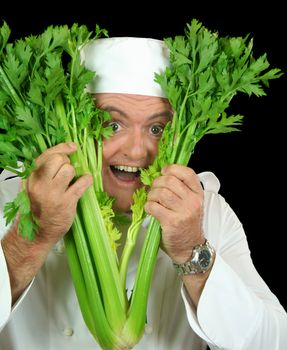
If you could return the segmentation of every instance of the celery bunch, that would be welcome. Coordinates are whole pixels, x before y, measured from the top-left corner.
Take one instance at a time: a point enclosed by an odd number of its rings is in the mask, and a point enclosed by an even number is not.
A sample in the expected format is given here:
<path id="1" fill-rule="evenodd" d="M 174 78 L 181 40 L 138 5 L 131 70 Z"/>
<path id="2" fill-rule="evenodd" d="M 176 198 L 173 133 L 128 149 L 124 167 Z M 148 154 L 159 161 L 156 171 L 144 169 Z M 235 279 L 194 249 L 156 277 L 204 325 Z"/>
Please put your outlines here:
<path id="1" fill-rule="evenodd" d="M 141 180 L 145 185 L 151 186 L 154 179 L 159 176 L 162 168 L 169 164 L 178 164 L 187 165 L 195 149 L 196 144 L 207 134 L 225 133 L 239 130 L 238 126 L 242 123 L 243 115 L 228 115 L 227 110 L 233 98 L 239 93 L 244 93 L 249 95 L 262 96 L 266 95 L 263 86 L 269 87 L 269 80 L 278 78 L 283 74 L 279 68 L 270 69 L 266 54 L 255 60 L 253 53 L 253 39 L 238 37 L 220 37 L 217 32 L 212 32 L 202 25 L 197 19 L 193 19 L 190 24 L 186 25 L 184 35 L 163 39 L 170 51 L 170 65 L 162 75 L 155 72 L 155 81 L 160 84 L 173 108 L 174 113 L 172 121 L 166 126 L 159 144 L 158 154 L 152 165 L 147 169 L 142 169 Z M 141 303 L 146 302 L 146 287 L 150 285 L 161 235 L 159 223 L 155 218 L 151 218 L 141 254 L 135 281 L 135 286 L 131 302 L 131 309 L 128 324 L 130 328 L 136 334 L 142 329 L 145 321 L 145 315 L 139 312 Z"/>
<path id="2" fill-rule="evenodd" d="M 5 205 L 5 215 L 7 224 L 14 220 L 16 213 L 20 212 L 19 231 L 26 239 L 33 240 L 37 232 L 38 224 L 32 213 L 28 196 L 25 190 L 25 180 L 35 167 L 34 159 L 48 148 L 61 142 L 72 141 L 79 145 L 77 152 L 71 156 L 71 162 L 75 168 L 77 177 L 90 172 L 94 178 L 93 187 L 88 190 L 80 200 L 77 210 L 77 214 L 70 232 L 65 237 L 66 250 L 71 273 L 84 320 L 93 335 L 103 349 L 116 349 L 124 342 L 120 335 L 126 320 L 128 301 L 120 278 L 117 255 L 115 249 L 120 233 L 113 225 L 112 201 L 103 191 L 101 170 L 102 154 L 102 138 L 111 136 L 111 129 L 102 127 L 109 118 L 109 114 L 97 109 L 91 95 L 84 90 L 94 76 L 94 72 L 87 71 L 81 61 L 79 48 L 102 35 L 107 35 L 106 31 L 96 27 L 95 33 L 88 31 L 87 27 L 74 24 L 70 29 L 66 26 L 50 26 L 42 34 L 18 40 L 14 43 L 9 43 L 10 28 L 5 22 L 0 30 L 0 130 L 0 167 L 11 171 L 23 178 L 24 190 L 18 194 L 15 200 Z"/>
<path id="3" fill-rule="evenodd" d="M 126 295 L 126 275 L 130 257 L 142 222 L 146 215 L 143 209 L 146 199 L 146 193 L 144 187 L 134 193 L 133 214 L 122 256 L 118 259 L 116 250 L 121 233 L 113 225 L 112 199 L 107 196 L 103 190 L 101 170 L 102 162 L 102 139 L 111 136 L 111 129 L 102 127 L 109 115 L 95 107 L 92 97 L 84 90 L 95 74 L 85 69 L 81 62 L 79 48 L 107 32 L 97 27 L 95 33 L 89 32 L 85 26 L 73 25 L 70 29 L 66 26 L 50 27 L 40 35 L 28 37 L 8 44 L 10 30 L 5 22 L 0 29 L 0 130 L 0 167 L 11 171 L 25 179 L 35 167 L 34 159 L 47 148 L 64 141 L 73 141 L 79 145 L 77 152 L 70 157 L 78 176 L 90 172 L 94 177 L 94 184 L 80 199 L 75 219 L 70 232 L 65 237 L 66 252 L 73 281 L 85 323 L 101 347 L 106 350 L 131 348 L 140 340 L 144 329 L 149 291 L 160 241 L 160 224 L 155 219 L 151 219 L 142 249 L 131 298 Z M 242 121 L 242 116 L 228 116 L 226 110 L 234 96 L 239 92 L 260 96 L 265 94 L 260 84 L 268 85 L 270 79 L 278 78 L 281 74 L 280 69 L 270 69 L 265 55 L 255 60 L 252 55 L 252 40 L 247 43 L 247 38 L 222 38 L 206 29 L 196 20 L 186 27 L 184 36 L 164 39 L 170 51 L 171 66 L 161 75 L 155 73 L 155 79 L 163 88 L 174 110 L 173 120 L 166 126 L 159 145 L 159 152 L 153 164 L 141 174 L 143 183 L 150 186 L 165 164 L 177 163 L 187 165 L 197 143 L 205 134 L 234 131 Z M 37 233 L 37 222 L 32 214 L 28 197 L 24 187 L 14 201 L 6 204 L 5 213 L 7 224 L 15 219 L 16 212 L 20 213 L 19 232 L 31 241 Z"/>

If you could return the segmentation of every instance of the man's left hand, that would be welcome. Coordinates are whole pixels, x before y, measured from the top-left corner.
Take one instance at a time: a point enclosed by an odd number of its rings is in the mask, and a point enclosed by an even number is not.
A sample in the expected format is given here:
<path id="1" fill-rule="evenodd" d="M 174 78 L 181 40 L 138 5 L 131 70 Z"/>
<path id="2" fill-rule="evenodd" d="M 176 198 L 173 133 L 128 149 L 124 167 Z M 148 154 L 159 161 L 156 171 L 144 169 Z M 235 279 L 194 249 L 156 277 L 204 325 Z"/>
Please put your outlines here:
<path id="1" fill-rule="evenodd" d="M 193 247 L 204 242 L 202 226 L 204 191 L 197 175 L 193 169 L 180 165 L 171 165 L 166 167 L 162 171 L 162 175 L 155 179 L 149 192 L 145 209 L 147 213 L 153 216 L 160 222 L 162 230 L 162 247 L 172 260 L 181 263 L 187 261 L 191 256 Z"/>

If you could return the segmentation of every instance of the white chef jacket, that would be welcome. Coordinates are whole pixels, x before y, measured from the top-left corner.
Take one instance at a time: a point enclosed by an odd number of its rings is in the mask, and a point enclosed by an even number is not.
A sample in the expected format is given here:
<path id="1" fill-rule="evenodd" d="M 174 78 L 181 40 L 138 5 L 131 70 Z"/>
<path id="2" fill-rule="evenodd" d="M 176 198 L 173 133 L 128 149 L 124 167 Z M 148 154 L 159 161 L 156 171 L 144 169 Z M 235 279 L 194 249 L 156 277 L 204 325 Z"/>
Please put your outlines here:
<path id="1" fill-rule="evenodd" d="M 196 311 L 172 265 L 168 256 L 160 249 L 157 259 L 150 292 L 147 313 L 147 323 L 143 337 L 134 349 L 141 350 L 204 350 L 207 343 L 211 349 L 238 350 L 287 350 L 287 314 L 279 301 L 261 278 L 253 265 L 246 237 L 242 225 L 230 207 L 218 192 L 220 185 L 218 180 L 213 173 L 205 172 L 198 175 L 204 187 L 204 234 L 216 250 L 216 258 L 211 272 L 204 288 Z M 11 308 L 11 293 L 5 257 L 0 247 L 0 350 L 79 350 L 94 350 L 99 348 L 84 322 L 78 304 L 67 264 L 63 242 L 59 241 L 49 255 L 44 265 L 15 305 Z M 14 198 L 19 188 L 20 180 L 16 178 L 5 180 L 10 174 L 5 171 L 0 176 L 0 238 L 7 231 L 3 217 L 3 205 Z M 144 223 L 129 267 L 127 279 L 127 289 L 132 290 L 137 261 L 148 219 Z"/>

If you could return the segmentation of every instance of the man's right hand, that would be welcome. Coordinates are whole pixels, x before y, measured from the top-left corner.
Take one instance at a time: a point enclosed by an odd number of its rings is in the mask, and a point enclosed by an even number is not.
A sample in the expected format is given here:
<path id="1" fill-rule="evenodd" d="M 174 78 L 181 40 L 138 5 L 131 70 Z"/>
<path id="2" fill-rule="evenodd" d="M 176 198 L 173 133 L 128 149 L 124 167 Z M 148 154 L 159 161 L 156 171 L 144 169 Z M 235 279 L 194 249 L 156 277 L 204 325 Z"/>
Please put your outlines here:
<path id="1" fill-rule="evenodd" d="M 75 175 L 74 167 L 70 163 L 69 155 L 75 152 L 78 147 L 73 143 L 62 143 L 47 150 L 36 159 L 37 168 L 33 171 L 31 175 L 27 180 L 27 190 L 31 203 L 33 214 L 38 219 L 39 229 L 35 239 L 31 242 L 24 239 L 17 233 L 17 220 L 2 240 L 2 245 L 6 259 L 11 283 L 12 297 L 14 303 L 36 274 L 44 262 L 49 252 L 56 243 L 60 239 L 67 233 L 73 222 L 75 215 L 78 201 L 83 194 L 92 183 L 92 176 L 87 174 L 72 182 Z"/>
<path id="2" fill-rule="evenodd" d="M 49 242 L 54 244 L 68 231 L 72 224 L 76 211 L 77 203 L 79 199 L 86 190 L 92 183 L 92 176 L 86 174 L 73 183 L 72 182 L 75 176 L 75 169 L 70 163 L 69 155 L 76 151 L 76 144 L 72 143 L 63 143 L 49 149 L 36 159 L 37 169 L 31 175 L 27 182 L 27 189 L 30 199 L 33 213 L 39 221 L 39 231 L 38 240 Z"/>

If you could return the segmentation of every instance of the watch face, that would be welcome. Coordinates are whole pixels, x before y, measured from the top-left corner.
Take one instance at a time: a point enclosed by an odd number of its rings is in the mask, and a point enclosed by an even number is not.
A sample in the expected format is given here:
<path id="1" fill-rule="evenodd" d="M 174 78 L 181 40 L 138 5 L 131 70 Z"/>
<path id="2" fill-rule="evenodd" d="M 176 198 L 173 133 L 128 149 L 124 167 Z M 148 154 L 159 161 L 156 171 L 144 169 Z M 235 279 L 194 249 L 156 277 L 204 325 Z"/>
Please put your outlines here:
<path id="1" fill-rule="evenodd" d="M 199 263 L 202 268 L 207 268 L 209 266 L 210 262 L 211 255 L 209 251 L 207 250 L 202 250 L 201 252 L 200 250 L 199 256 L 199 260 L 198 258 Z"/>

